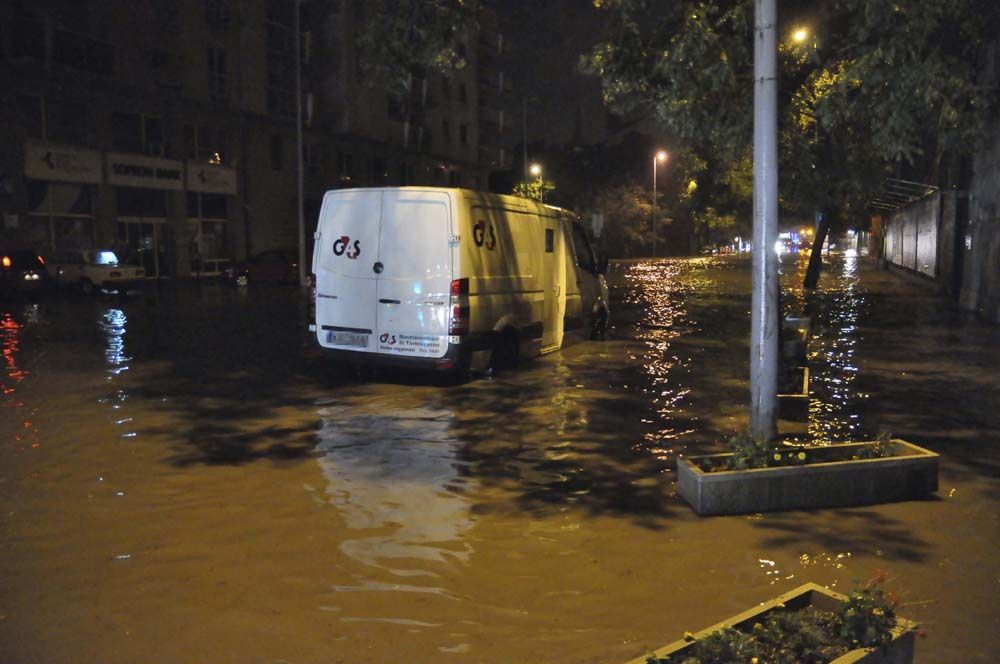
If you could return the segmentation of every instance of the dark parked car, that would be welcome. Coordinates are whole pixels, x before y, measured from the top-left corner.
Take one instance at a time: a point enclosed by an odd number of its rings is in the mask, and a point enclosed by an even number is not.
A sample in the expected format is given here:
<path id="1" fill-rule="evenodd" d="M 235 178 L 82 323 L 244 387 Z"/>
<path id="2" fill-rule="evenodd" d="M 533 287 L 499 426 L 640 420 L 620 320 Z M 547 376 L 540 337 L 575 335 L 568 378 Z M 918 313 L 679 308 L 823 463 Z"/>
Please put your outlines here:
<path id="1" fill-rule="evenodd" d="M 254 255 L 230 268 L 224 269 L 223 276 L 237 286 L 244 287 L 250 284 L 265 283 L 276 283 L 293 284 L 298 282 L 298 249 L 294 247 L 287 247 L 267 250 Z"/>
<path id="2" fill-rule="evenodd" d="M 6 250 L 0 249 L 0 294 L 5 296 L 26 293 L 35 293 L 47 290 L 50 284 L 50 279 L 42 258 L 35 252 L 28 250 Z"/>

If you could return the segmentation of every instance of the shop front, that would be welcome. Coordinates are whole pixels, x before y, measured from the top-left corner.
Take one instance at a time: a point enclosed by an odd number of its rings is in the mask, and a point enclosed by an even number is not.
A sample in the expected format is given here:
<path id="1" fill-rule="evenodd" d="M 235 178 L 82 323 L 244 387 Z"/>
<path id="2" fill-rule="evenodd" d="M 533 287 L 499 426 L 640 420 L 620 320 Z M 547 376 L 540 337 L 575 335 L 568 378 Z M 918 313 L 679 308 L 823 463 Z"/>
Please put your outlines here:
<path id="1" fill-rule="evenodd" d="M 187 205 L 187 228 L 188 266 L 191 274 L 203 276 L 217 276 L 229 265 L 232 254 L 230 232 L 231 209 L 237 190 L 236 172 L 233 168 L 196 163 L 188 161 L 186 173 Z"/>
<path id="2" fill-rule="evenodd" d="M 147 279 L 173 276 L 176 260 L 173 254 L 170 227 L 167 221 L 174 202 L 184 189 L 182 161 L 119 153 L 107 153 L 107 183 L 115 188 L 117 228 L 117 243 L 114 248 L 121 261 L 141 265 L 146 269 Z"/>
<path id="3" fill-rule="evenodd" d="M 12 242 L 45 255 L 64 249 L 93 248 L 96 242 L 95 205 L 97 189 L 102 180 L 102 160 L 100 151 L 55 145 L 29 140 L 24 145 L 25 188 L 26 202 L 24 215 L 12 214 L 7 216 L 5 230 Z"/>

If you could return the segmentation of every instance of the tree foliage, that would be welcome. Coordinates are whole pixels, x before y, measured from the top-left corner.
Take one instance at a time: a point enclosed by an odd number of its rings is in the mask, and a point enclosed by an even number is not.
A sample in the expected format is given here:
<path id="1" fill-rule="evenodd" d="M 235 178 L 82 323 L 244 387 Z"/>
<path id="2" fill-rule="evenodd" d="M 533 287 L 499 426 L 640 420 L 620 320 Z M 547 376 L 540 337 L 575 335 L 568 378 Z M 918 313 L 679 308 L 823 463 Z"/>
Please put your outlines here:
<path id="1" fill-rule="evenodd" d="M 636 185 L 620 185 L 602 190 L 592 204 L 594 211 L 604 215 L 605 222 L 600 240 L 603 252 L 613 257 L 628 257 L 648 255 L 652 245 L 652 195 L 650 190 Z M 665 225 L 661 210 L 658 229 L 662 232 Z"/>
<path id="2" fill-rule="evenodd" d="M 466 61 L 459 48 L 459 40 L 476 22 L 478 3 L 473 0 L 365 0 L 362 23 L 355 42 L 360 68 L 369 82 L 383 86 L 390 94 L 401 95 L 410 91 L 412 77 L 415 72 L 433 70 L 445 72 L 465 68 Z"/>
<path id="3" fill-rule="evenodd" d="M 868 196 L 889 173 L 942 184 L 941 163 L 970 153 L 995 107 L 996 90 L 976 80 L 982 61 L 1000 26 L 1000 4 L 992 0 L 914 0 L 891 2 L 880 0 L 832 0 L 821 4 L 797 0 L 780 2 L 779 123 L 781 134 L 781 192 L 784 205 L 800 211 L 827 209 L 844 214 L 861 210 Z M 657 4 L 642 0 L 594 0 L 608 14 L 608 35 L 583 61 L 584 68 L 602 77 L 605 100 L 616 108 L 649 111 L 665 130 L 678 137 L 712 164 L 734 164 L 748 157 L 752 140 L 753 70 L 753 4 L 751 0 L 683 0 Z M 792 25 L 807 25 L 813 37 L 800 45 L 791 42 Z"/>
<path id="4" fill-rule="evenodd" d="M 529 180 L 516 183 L 512 191 L 512 195 L 537 201 L 544 201 L 546 196 L 551 198 L 550 194 L 555 191 L 555 186 L 553 182 L 540 178 L 536 178 Z"/>

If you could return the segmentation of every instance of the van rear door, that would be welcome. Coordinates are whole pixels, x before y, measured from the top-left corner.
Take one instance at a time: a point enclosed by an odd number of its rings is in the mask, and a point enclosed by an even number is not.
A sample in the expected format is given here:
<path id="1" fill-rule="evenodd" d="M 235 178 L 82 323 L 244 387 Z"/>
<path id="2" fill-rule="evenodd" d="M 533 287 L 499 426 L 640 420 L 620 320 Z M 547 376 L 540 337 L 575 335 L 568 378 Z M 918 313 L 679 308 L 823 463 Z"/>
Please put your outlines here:
<path id="1" fill-rule="evenodd" d="M 377 274 L 374 267 L 378 260 L 379 222 L 381 211 L 381 192 L 377 190 L 355 190 L 327 193 L 322 207 L 313 270 L 316 276 L 316 309 L 317 339 L 322 346 L 348 350 L 376 352 L 376 326 Z"/>
<path id="2" fill-rule="evenodd" d="M 383 192 L 378 260 L 381 270 L 377 280 L 377 313 L 375 325 L 378 332 L 378 352 L 416 357 L 441 358 L 447 350 L 450 292 L 452 275 L 451 226 L 451 206 L 448 194 L 440 191 L 390 190 Z"/>

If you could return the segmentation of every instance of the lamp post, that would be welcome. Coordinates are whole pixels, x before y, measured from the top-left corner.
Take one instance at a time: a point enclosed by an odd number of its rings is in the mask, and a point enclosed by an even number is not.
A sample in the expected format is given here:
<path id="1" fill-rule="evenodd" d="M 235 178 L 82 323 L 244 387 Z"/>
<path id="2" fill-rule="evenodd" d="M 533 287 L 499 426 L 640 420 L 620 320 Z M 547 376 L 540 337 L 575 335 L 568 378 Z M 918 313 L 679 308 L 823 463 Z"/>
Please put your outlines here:
<path id="1" fill-rule="evenodd" d="M 304 202 L 303 161 L 304 148 L 303 143 L 302 73 L 301 52 L 301 0 L 295 0 L 294 45 L 296 53 L 295 62 L 296 123 L 296 145 L 297 155 L 296 159 L 297 167 L 296 173 L 297 185 L 297 224 L 298 246 L 298 277 L 300 286 L 305 286 L 307 282 L 306 264 Z"/>
<path id="2" fill-rule="evenodd" d="M 667 151 L 659 150 L 655 154 L 653 160 L 653 193 L 651 211 L 651 216 L 653 236 L 653 256 L 657 256 L 657 236 L 656 213 L 656 201 L 657 197 L 656 192 L 657 170 L 658 164 L 666 161 L 668 157 Z"/>
<path id="3" fill-rule="evenodd" d="M 538 179 L 539 191 L 539 201 L 544 204 L 544 190 L 542 178 L 542 169 L 541 165 L 537 163 L 533 163 L 530 167 L 530 174 Z"/>

